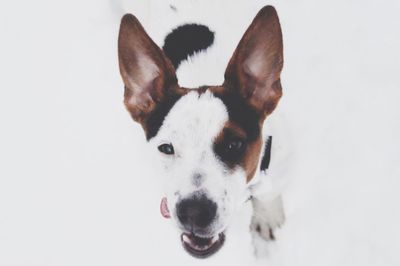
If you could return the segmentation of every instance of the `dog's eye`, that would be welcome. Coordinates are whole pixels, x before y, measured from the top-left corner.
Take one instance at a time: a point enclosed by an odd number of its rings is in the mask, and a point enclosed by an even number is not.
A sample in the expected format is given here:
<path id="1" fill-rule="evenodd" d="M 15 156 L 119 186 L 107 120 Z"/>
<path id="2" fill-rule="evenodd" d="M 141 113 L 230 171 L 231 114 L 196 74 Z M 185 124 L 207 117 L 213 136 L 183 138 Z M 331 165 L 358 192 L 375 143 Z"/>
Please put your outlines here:
<path id="1" fill-rule="evenodd" d="M 227 147 L 226 147 L 228 151 L 233 152 L 241 152 L 243 150 L 244 146 L 244 142 L 242 140 L 236 139 L 237 140 L 233 140 L 228 143 Z"/>
<path id="2" fill-rule="evenodd" d="M 174 153 L 174 149 L 172 145 L 173 144 L 163 144 L 159 146 L 158 145 L 158 150 L 163 153 L 169 155 L 175 154 Z"/>

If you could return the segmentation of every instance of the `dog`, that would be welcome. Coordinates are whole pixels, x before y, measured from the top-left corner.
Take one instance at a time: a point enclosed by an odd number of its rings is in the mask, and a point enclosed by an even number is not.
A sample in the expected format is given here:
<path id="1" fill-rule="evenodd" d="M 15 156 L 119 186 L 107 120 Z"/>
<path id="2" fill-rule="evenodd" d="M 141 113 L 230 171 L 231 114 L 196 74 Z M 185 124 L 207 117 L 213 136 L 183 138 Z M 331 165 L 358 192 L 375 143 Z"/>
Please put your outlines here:
<path id="1" fill-rule="evenodd" d="M 150 149 L 158 151 L 155 160 L 162 165 L 164 177 L 168 180 L 165 186 L 165 197 L 161 199 L 160 209 L 163 216 L 172 219 L 180 232 L 182 246 L 189 254 L 197 258 L 206 258 L 216 253 L 230 239 L 224 235 L 234 216 L 235 211 L 250 199 L 253 209 L 253 214 L 250 227 L 253 234 L 265 240 L 274 240 L 274 230 L 283 224 L 285 219 L 280 193 L 270 193 L 271 174 L 274 170 L 275 150 L 280 147 L 275 145 L 276 136 L 264 130 L 264 124 L 268 123 L 282 96 L 281 73 L 283 66 L 283 45 L 281 27 L 275 7 L 265 6 L 258 13 L 242 37 L 225 70 L 224 81 L 221 85 L 205 85 L 193 88 L 179 86 L 176 71 L 187 58 L 199 52 L 207 53 L 207 49 L 213 42 L 214 33 L 205 26 L 196 24 L 185 24 L 173 30 L 166 36 L 163 48 L 159 47 L 146 32 L 137 18 L 131 14 L 124 15 L 121 21 L 118 42 L 118 55 L 120 72 L 124 85 L 124 104 L 132 118 L 142 126 Z M 280 176 L 277 172 L 271 176 Z"/>

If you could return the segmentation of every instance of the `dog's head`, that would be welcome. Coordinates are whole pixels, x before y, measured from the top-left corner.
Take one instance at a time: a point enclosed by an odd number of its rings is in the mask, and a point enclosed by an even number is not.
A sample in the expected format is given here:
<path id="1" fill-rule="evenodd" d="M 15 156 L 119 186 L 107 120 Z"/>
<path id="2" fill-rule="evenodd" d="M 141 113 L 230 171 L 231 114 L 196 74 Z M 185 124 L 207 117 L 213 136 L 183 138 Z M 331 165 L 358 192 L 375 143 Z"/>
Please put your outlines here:
<path id="1" fill-rule="evenodd" d="M 190 254 L 199 257 L 206 257 L 216 252 L 222 245 L 225 239 L 224 232 L 235 209 L 247 199 L 247 185 L 259 167 L 260 155 L 262 147 L 262 126 L 265 119 L 275 108 L 282 94 L 280 74 L 283 65 L 282 38 L 278 15 L 273 7 L 267 6 L 259 12 L 243 36 L 226 69 L 224 83 L 219 86 L 203 86 L 195 90 L 179 87 L 174 67 L 159 47 L 152 41 L 134 15 L 125 15 L 121 23 L 118 46 L 120 71 L 125 85 L 124 102 L 133 119 L 142 125 L 151 148 L 158 151 L 158 160 L 164 165 L 165 196 L 160 207 L 165 217 L 171 215 L 180 230 L 183 245 Z"/>

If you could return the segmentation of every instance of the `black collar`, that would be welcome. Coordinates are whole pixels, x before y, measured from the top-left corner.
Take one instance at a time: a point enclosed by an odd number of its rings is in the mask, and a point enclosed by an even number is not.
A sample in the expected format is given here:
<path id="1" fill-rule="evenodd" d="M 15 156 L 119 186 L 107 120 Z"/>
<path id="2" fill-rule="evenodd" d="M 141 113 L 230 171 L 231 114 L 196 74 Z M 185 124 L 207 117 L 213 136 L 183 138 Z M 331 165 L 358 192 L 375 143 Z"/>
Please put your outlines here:
<path id="1" fill-rule="evenodd" d="M 271 152 L 272 140 L 272 136 L 269 136 L 265 143 L 265 147 L 264 152 L 261 163 L 260 168 L 261 171 L 264 171 L 268 169 L 270 163 L 271 157 Z"/>

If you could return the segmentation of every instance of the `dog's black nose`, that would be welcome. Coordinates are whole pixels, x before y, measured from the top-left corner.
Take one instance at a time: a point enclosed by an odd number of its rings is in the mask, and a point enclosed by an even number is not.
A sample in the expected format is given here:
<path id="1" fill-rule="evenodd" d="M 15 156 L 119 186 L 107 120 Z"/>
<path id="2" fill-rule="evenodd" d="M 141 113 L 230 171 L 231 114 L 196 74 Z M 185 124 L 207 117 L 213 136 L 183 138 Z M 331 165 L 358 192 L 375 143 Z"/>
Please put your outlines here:
<path id="1" fill-rule="evenodd" d="M 213 221 L 216 216 L 217 207 L 216 203 L 215 203 L 203 195 L 199 197 L 197 196 L 190 198 L 181 200 L 176 206 L 177 216 L 179 220 L 186 230 L 193 232 L 204 231 Z"/>

